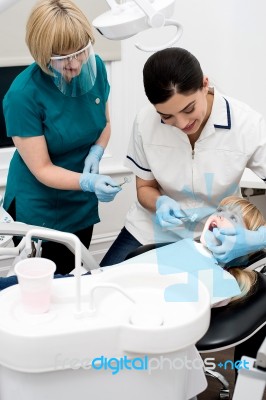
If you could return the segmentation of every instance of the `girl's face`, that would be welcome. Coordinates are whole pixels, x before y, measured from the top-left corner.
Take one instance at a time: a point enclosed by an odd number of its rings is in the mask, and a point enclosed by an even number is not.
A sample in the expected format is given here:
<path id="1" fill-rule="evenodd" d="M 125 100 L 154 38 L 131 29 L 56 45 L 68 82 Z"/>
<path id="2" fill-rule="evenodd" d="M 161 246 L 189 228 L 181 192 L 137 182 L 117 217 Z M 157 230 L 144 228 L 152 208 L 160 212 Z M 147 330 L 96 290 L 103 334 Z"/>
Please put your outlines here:
<path id="1" fill-rule="evenodd" d="M 200 238 L 200 242 L 204 245 L 206 245 L 206 232 L 208 232 L 208 239 L 210 236 L 210 231 L 211 233 L 215 227 L 219 229 L 224 228 L 235 228 L 240 225 L 243 226 L 245 225 L 239 207 L 225 206 L 221 206 L 223 207 L 218 207 L 216 212 L 208 218 L 204 226 L 204 228 Z"/>
<path id="2" fill-rule="evenodd" d="M 199 131 L 201 131 L 207 120 L 210 114 L 211 109 L 208 105 L 207 99 L 208 89 L 208 78 L 206 76 L 203 82 L 203 88 L 191 94 L 186 95 L 178 93 L 174 94 L 170 99 L 163 103 L 155 104 L 156 111 L 160 114 L 162 121 L 166 124 L 177 127 L 179 129 L 189 136 L 195 134 Z"/>

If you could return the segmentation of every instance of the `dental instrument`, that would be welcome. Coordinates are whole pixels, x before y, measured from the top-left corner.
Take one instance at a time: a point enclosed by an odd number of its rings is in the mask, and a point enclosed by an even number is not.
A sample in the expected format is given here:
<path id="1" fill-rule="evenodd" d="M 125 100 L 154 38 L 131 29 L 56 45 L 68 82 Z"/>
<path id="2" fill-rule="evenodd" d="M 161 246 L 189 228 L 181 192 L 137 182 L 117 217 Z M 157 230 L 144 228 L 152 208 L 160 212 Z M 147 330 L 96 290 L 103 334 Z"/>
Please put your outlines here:
<path id="1" fill-rule="evenodd" d="M 106 184 L 109 186 L 116 187 L 120 187 L 126 183 L 130 183 L 132 179 L 130 176 L 125 176 L 127 177 L 124 177 L 123 181 L 120 183 L 114 185 Z"/>
<path id="2" fill-rule="evenodd" d="M 120 185 L 120 187 L 126 183 L 130 183 L 132 179 L 130 176 L 128 176 L 124 177 L 124 180 L 119 184 L 118 185 L 119 187 Z"/>
<path id="3" fill-rule="evenodd" d="M 187 216 L 178 218 L 183 222 L 187 222 L 189 221 L 191 222 L 195 222 L 197 220 L 198 216 L 198 215 L 199 214 L 195 213 L 191 216 Z"/>

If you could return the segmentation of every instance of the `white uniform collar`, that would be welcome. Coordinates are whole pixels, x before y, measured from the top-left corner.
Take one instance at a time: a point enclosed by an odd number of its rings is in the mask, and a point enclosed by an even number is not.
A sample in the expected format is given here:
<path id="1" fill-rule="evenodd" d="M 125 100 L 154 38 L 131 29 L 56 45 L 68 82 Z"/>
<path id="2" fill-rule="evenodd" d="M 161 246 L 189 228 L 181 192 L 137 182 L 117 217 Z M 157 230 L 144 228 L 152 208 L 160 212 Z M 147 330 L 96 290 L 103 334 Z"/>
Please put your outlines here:
<path id="1" fill-rule="evenodd" d="M 217 90 L 218 89 L 211 88 L 210 89 L 214 94 L 214 99 L 212 107 L 212 110 L 209 119 L 215 128 L 222 129 L 231 129 L 231 116 L 230 105 L 227 99 L 220 94 Z"/>
<path id="2" fill-rule="evenodd" d="M 196 143 L 201 141 L 205 139 L 211 135 L 215 133 L 216 129 L 231 129 L 231 115 L 230 108 L 228 100 L 223 97 L 217 90 L 213 88 L 209 88 L 209 92 L 213 93 L 214 96 L 213 101 L 211 113 L 201 133 L 201 134 Z"/>

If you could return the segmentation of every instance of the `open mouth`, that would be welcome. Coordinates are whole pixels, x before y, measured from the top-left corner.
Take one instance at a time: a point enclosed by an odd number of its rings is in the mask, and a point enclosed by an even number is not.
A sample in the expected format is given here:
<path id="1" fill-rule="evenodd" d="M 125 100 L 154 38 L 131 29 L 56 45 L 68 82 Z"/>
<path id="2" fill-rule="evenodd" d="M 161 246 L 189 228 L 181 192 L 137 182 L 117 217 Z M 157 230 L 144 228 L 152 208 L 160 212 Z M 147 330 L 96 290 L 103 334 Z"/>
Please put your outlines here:
<path id="1" fill-rule="evenodd" d="M 214 221 L 212 221 L 209 226 L 208 230 L 213 231 L 214 228 L 217 228 L 217 223 Z"/>

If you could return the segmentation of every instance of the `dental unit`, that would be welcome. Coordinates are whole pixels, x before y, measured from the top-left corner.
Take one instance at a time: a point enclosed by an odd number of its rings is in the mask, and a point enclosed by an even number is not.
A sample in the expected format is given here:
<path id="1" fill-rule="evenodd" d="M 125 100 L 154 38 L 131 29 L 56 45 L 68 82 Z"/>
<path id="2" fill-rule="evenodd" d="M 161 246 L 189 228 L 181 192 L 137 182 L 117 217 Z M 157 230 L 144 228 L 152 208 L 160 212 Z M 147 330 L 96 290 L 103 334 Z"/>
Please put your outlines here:
<path id="1" fill-rule="evenodd" d="M 198 281 L 198 298 L 194 301 L 189 301 L 184 296 L 183 301 L 166 301 L 165 290 L 169 285 L 185 283 L 185 275 L 174 269 L 170 274 L 162 275 L 154 263 L 132 263 L 99 269 L 82 247 L 76 235 L 11 222 L 0 224 L 0 231 L 9 235 L 12 230 L 21 236 L 25 235 L 26 248 L 30 251 L 32 238 L 48 239 L 63 243 L 75 253 L 75 264 L 74 277 L 53 280 L 51 308 L 48 312 L 36 315 L 27 313 L 21 303 L 19 284 L 6 289 L 0 293 L 0 400 L 14 400 L 14 386 L 21 400 L 34 400 L 57 399 L 59 395 L 69 400 L 78 395 L 82 398 L 85 393 L 97 395 L 97 399 L 103 399 L 109 396 L 119 399 L 151 399 L 189 400 L 206 388 L 206 381 L 202 369 L 173 368 L 174 363 L 201 362 L 194 345 L 204 334 L 208 328 L 210 315 L 210 299 L 208 291 L 202 283 Z M 81 276 L 81 260 L 85 260 L 91 270 L 91 274 Z"/>

